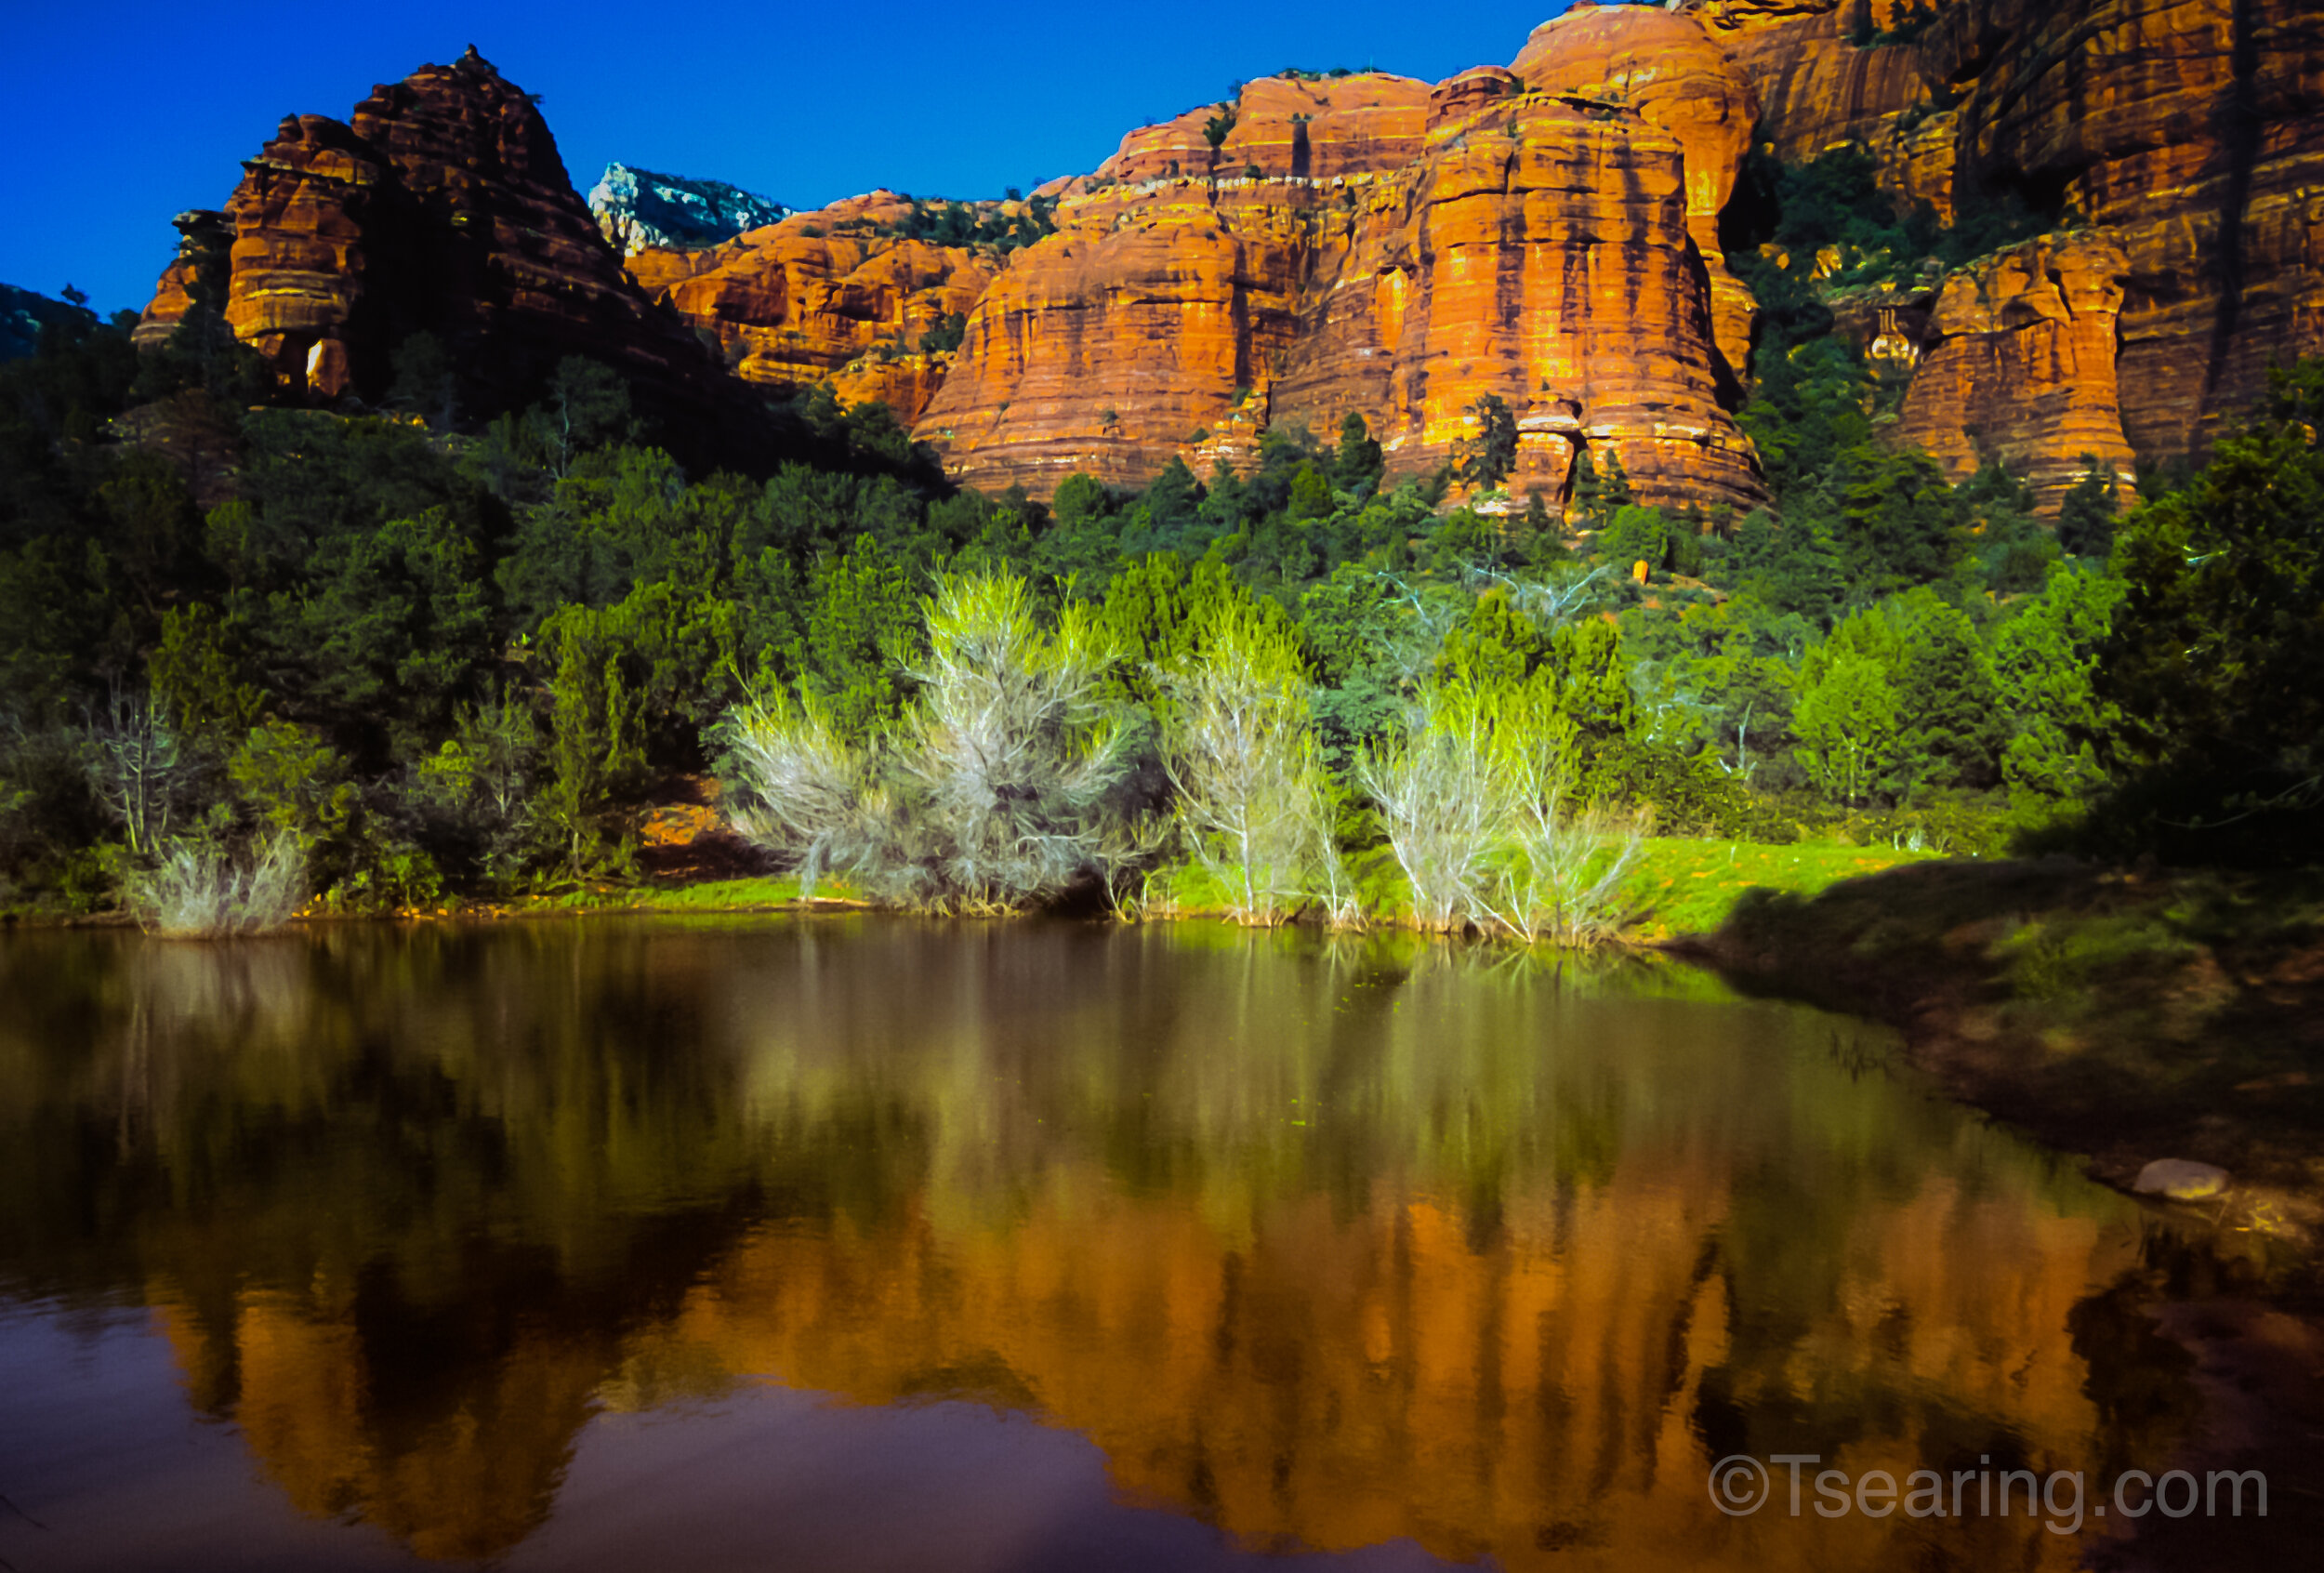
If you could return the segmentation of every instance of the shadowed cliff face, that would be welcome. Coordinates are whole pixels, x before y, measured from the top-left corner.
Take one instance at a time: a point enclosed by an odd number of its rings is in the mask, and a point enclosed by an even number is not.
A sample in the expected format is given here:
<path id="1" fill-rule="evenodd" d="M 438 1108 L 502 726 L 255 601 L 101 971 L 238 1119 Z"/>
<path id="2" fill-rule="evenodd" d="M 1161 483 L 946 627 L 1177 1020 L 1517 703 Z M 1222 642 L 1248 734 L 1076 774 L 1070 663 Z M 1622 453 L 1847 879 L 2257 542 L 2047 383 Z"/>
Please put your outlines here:
<path id="1" fill-rule="evenodd" d="M 240 338 L 265 355 L 288 387 L 324 400 L 384 386 L 390 351 L 412 333 L 435 333 L 490 397 L 522 400 L 563 355 L 584 355 L 610 364 L 653 398 L 702 411 L 716 403 L 715 364 L 676 319 L 655 311 L 632 285 L 572 186 L 546 123 L 530 99 L 471 51 L 453 66 L 425 66 L 402 82 L 376 87 L 345 124 L 315 114 L 288 118 L 246 170 L 226 207 L 232 262 L 225 316 Z M 165 335 L 187 308 L 182 267 L 173 265 L 138 333 L 146 343 Z"/>
<path id="2" fill-rule="evenodd" d="M 1937 452 L 1957 480 L 1978 448 L 2055 480 L 2081 453 L 2160 459 L 2200 451 L 2224 421 L 2263 392 L 2267 361 L 2324 351 L 2324 14 L 2304 0 L 1941 0 L 1917 30 L 1899 0 L 1709 0 L 1702 16 L 1757 87 L 1776 152 L 1803 161 L 1846 140 L 1864 140 L 1881 160 L 1882 185 L 1950 218 L 2003 191 L 2022 197 L 2079 232 L 2042 242 L 2052 254 L 2074 253 L 2080 283 L 2036 280 L 2003 258 L 1970 270 L 1987 301 L 1974 323 L 1941 311 L 1938 332 L 1898 437 Z M 2060 318 L 2057 302 L 2093 291 L 2112 318 L 2113 364 L 2094 326 L 2023 336 L 2024 318 Z M 1962 398 L 1962 365 L 1980 364 L 1979 393 Z"/>
<path id="3" fill-rule="evenodd" d="M 232 1422 L 257 1469 L 298 1514 L 367 1524 L 425 1557 L 507 1556 L 568 1507 L 569 1470 L 601 1417 L 647 1416 L 682 1459 L 692 1406 L 741 1407 L 766 1382 L 872 1407 L 971 1401 L 1087 1435 L 1121 1492 L 1265 1549 L 1352 1549 L 1408 1536 L 1436 1556 L 1517 1567 L 1800 1565 L 2070 1566 L 2084 1543 L 2033 1520 L 1723 1519 L 1705 1497 L 1707 1464 L 1726 1452 L 1819 1451 L 1849 1470 L 1950 1468 L 1988 1453 L 2040 1468 L 2155 1467 L 2185 1427 L 2188 1397 L 2146 1348 L 2108 1344 L 2106 1298 L 2142 1260 L 2134 1209 L 1887 1074 L 1878 1042 L 1836 1018 L 1731 999 L 1700 976 L 1659 969 L 1599 976 L 1393 938 L 1341 942 L 1212 927 L 993 927 L 857 919 L 358 931 L 226 947 L 78 932 L 16 936 L 0 948 L 0 1064 L 19 1092 L 0 1119 L 0 1299 L 151 1305 L 196 1412 Z M 628 1513 L 724 1512 L 744 1537 L 766 1495 L 693 1503 L 678 1473 Z M 2106 1408 L 2139 1372 L 2141 1403 Z"/>

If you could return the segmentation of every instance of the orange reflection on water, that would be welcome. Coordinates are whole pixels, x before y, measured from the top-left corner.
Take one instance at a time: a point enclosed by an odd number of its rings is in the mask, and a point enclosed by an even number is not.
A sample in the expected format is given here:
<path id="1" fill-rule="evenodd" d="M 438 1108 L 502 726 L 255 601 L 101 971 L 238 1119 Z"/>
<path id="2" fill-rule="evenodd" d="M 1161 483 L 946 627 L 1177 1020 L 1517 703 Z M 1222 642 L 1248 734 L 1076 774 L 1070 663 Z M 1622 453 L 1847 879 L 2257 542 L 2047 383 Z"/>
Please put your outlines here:
<path id="1" fill-rule="evenodd" d="M 429 1558 L 499 1557 L 548 1519 L 593 1414 L 667 1412 L 767 1381 L 865 1405 L 976 1401 L 1087 1434 L 1127 1498 L 1199 1517 L 1253 1548 L 1351 1550 L 1407 1537 L 1439 1556 L 1510 1566 L 1888 1566 L 1908 1556 L 1964 1566 L 2070 1566 L 2080 1543 L 2035 1521 L 1721 1516 L 1707 1497 L 1708 1465 L 1723 1452 L 1815 1452 L 1848 1471 L 1949 1469 L 1985 1454 L 2038 1470 L 2093 1468 L 2110 1442 L 2070 1315 L 2132 1267 L 2138 1239 L 2129 1209 L 2005 1136 L 1828 1054 L 1829 1019 L 1727 1001 L 1690 982 L 1480 976 L 1391 949 L 1318 958 L 1294 942 L 1208 934 L 1050 935 L 869 924 L 834 931 L 483 940 L 481 953 L 399 958 L 400 992 L 363 972 L 379 1015 L 424 1024 L 369 1051 L 345 998 L 300 1007 L 294 962 L 266 1009 L 320 1037 L 302 1059 L 270 1034 L 262 1064 L 222 1031 L 193 1054 L 184 1011 L 137 1010 L 139 1055 L 177 1053 L 172 1091 L 139 1107 L 152 1150 L 180 1176 L 200 1173 L 218 1106 L 256 1111 L 239 1139 L 269 1157 L 226 1166 L 239 1235 L 186 1203 L 147 1204 L 134 1257 L 198 1411 L 231 1420 L 297 1512 L 366 1521 Z M 63 1104 L 105 1081 L 76 1066 Z"/>

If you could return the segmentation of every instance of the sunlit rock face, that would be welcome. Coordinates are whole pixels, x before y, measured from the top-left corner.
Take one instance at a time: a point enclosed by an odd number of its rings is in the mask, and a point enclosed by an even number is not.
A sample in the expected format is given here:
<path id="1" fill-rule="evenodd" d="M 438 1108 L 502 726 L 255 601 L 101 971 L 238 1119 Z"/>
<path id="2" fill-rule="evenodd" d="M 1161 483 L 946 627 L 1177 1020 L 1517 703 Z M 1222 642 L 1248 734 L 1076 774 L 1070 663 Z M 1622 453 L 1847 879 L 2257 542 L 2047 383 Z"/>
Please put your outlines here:
<path id="1" fill-rule="evenodd" d="M 997 255 L 970 247 L 936 245 L 894 232 L 912 207 L 907 198 L 880 191 L 754 230 L 726 244 L 703 250 L 643 249 L 627 258 L 627 270 L 641 288 L 716 341 L 728 367 L 748 383 L 785 394 L 828 380 L 842 402 L 882 401 L 906 424 L 918 418 L 944 382 L 952 352 L 927 341 L 932 329 L 971 311 L 1001 267 Z M 1012 218 L 1020 205 L 997 205 Z"/>
<path id="2" fill-rule="evenodd" d="M 1131 134 L 1113 161 L 1060 190 L 1059 234 L 1012 259 L 971 316 L 957 365 L 918 428 L 967 483 L 1045 491 L 1075 469 L 1137 484 L 1180 455 L 1199 466 L 1244 457 L 1259 430 L 1301 425 L 1327 434 L 1349 411 L 1363 415 L 1387 451 L 1392 478 L 1433 469 L 1475 430 L 1466 412 L 1489 393 L 1518 416 L 1521 458 L 1508 490 L 1562 499 L 1579 448 L 1616 452 L 1648 499 L 1749 506 L 1763 497 L 1754 455 L 1730 419 L 1749 299 L 1706 248 L 1750 134 L 1750 90 L 1691 19 L 1630 9 L 1580 13 L 1538 29 L 1513 71 L 1472 70 L 1434 87 L 1373 74 L 1248 86 L 1214 157 L 1202 132 L 1222 105 Z"/>
<path id="3" fill-rule="evenodd" d="M 1695 19 L 1669 11 L 1629 7 L 1577 9 L 1537 29 L 1510 68 L 1528 90 L 1578 96 L 1633 108 L 1647 123 L 1673 134 L 1682 144 L 1685 175 L 1687 230 L 1710 273 L 1718 348 L 1731 375 L 1740 375 L 1747 365 L 1753 301 L 1748 290 L 1726 271 L 1719 239 L 1719 216 L 1727 205 L 1762 108 L 1750 81 Z"/>
<path id="4" fill-rule="evenodd" d="M 572 186 L 538 107 L 472 50 L 452 66 L 426 65 L 402 82 L 377 86 L 345 123 L 319 115 L 290 116 L 252 161 L 224 210 L 232 233 L 226 318 L 239 338 L 264 355 L 285 382 L 324 399 L 384 384 L 390 351 L 415 332 L 435 333 L 492 391 L 519 398 L 564 355 L 584 355 L 610 364 L 653 393 L 702 403 L 715 365 L 681 324 L 655 311 L 630 283 Z M 149 341 L 185 311 L 185 264 L 173 262 L 141 330 Z"/>
<path id="5" fill-rule="evenodd" d="M 887 401 L 969 485 L 1047 492 L 1074 470 L 1139 485 L 1170 461 L 1249 463 L 1264 432 L 1365 416 L 1400 478 L 1440 466 L 1474 428 L 1466 412 L 1486 394 L 1508 403 L 1523 433 L 1510 496 L 1562 498 L 1581 447 L 1617 453 L 1649 501 L 1749 508 L 1765 498 L 1753 453 L 1730 416 L 1743 396 L 1754 303 L 1722 258 L 1720 228 L 1752 135 L 1794 163 L 1860 142 L 1896 199 L 1966 223 L 2004 193 L 2055 220 L 2036 249 L 1987 258 L 1902 304 L 1917 386 L 1894 433 L 1960 470 L 1980 454 L 2031 473 L 2046 507 L 2088 454 L 2114 466 L 2197 453 L 2264 389 L 2267 361 L 2324 351 L 2324 10 L 2301 0 L 1703 0 L 1680 9 L 1579 7 L 1535 30 L 1508 69 L 1482 65 L 1434 86 L 1384 73 L 1272 77 L 1129 136 L 1097 172 L 1050 185 L 1058 233 L 1022 250 L 907 239 L 905 200 L 882 191 L 712 244 L 646 218 L 654 192 L 714 229 L 759 220 L 722 188 L 626 171 L 635 196 L 601 185 L 597 217 L 574 194 L 536 107 L 474 55 L 377 90 L 349 121 L 294 116 L 254 161 L 222 216 L 187 215 L 189 252 L 165 271 L 139 337 L 161 341 L 190 306 L 191 257 L 216 225 L 230 231 L 229 322 L 291 384 L 324 399 L 382 387 L 391 349 L 426 328 L 517 393 L 566 353 L 601 359 L 669 400 L 714 403 L 739 390 L 783 395 L 827 380 L 842 399 Z M 609 215 L 628 271 L 598 231 Z"/>
<path id="6" fill-rule="evenodd" d="M 2114 314 L 2115 363 L 2109 378 L 2096 332 L 2078 331 L 2072 362 L 2021 353 L 1990 357 L 1976 398 L 1961 398 L 1961 366 L 1987 351 L 1966 346 L 1923 357 L 1926 390 L 1904 434 L 1948 456 L 1980 443 L 2052 476 L 2084 452 L 2131 451 L 2154 460 L 2199 452 L 2264 390 L 2267 360 L 2324 351 L 2324 11 L 2304 0 L 1938 0 L 1919 21 L 1902 0 L 1710 0 L 1700 15 L 1757 87 L 1773 151 L 1796 162 L 1857 140 L 1878 156 L 1883 186 L 1949 218 L 1997 191 L 2012 191 L 2061 216 L 2061 231 L 2097 231 L 2098 242 L 2052 235 L 2044 246 L 2082 258 L 2081 284 L 2053 280 L 2047 292 L 2059 299 L 2093 287 Z M 1974 427 L 1939 427 L 1938 410 L 1975 406 Z M 2117 258 L 2102 284 L 2086 272 L 2101 251 Z M 1990 258 L 1973 271 L 1989 280 L 2011 266 Z M 2113 424 L 2097 406 L 2107 397 L 2118 406 Z"/>
<path id="7" fill-rule="evenodd" d="M 723 182 L 659 174 L 615 163 L 610 164 L 586 201 L 606 240 L 626 257 L 649 247 L 699 250 L 779 220 L 791 211 L 788 207 Z"/>
<path id="8" fill-rule="evenodd" d="M 1929 451 L 1955 484 L 1967 480 L 1988 459 L 1999 458 L 2033 488 L 2041 509 L 2052 511 L 2093 462 L 2126 484 L 2135 481 L 2133 456 L 2121 424 L 2116 353 L 2127 260 L 2120 246 L 2102 232 L 2047 237 L 2013 248 L 1957 273 L 1945 284 L 1930 324 L 1934 343 L 1915 369 L 1903 403 L 1897 439 Z"/>
<path id="9" fill-rule="evenodd" d="M 192 307 L 198 260 L 204 254 L 226 250 L 231 245 L 234 229 L 225 214 L 215 210 L 199 209 L 180 212 L 172 220 L 180 236 L 178 253 L 158 279 L 155 294 L 131 335 L 139 350 L 157 350 L 167 342 L 179 323 Z"/>

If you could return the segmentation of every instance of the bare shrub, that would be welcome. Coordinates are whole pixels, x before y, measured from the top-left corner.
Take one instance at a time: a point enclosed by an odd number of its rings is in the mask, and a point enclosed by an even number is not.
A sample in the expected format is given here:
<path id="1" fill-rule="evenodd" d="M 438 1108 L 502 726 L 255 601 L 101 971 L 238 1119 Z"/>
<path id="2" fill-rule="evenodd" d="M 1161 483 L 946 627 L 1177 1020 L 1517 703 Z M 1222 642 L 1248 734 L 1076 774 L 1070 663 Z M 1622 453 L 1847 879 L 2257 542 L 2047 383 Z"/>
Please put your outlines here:
<path id="1" fill-rule="evenodd" d="M 304 842 L 294 833 L 284 830 L 260 844 L 247 860 L 237 860 L 215 845 L 178 842 L 168 849 L 159 866 L 132 879 L 129 904 L 146 931 L 175 937 L 223 937 L 265 932 L 287 924 L 307 896 L 307 859 Z"/>
<path id="2" fill-rule="evenodd" d="M 1430 692 L 1403 737 L 1366 752 L 1358 766 L 1358 783 L 1378 802 L 1391 845 L 1411 892 L 1414 921 L 1423 929 L 1445 932 L 1459 929 L 1486 913 L 1483 899 L 1500 830 L 1512 818 L 1503 774 L 1496 768 L 1490 706 L 1467 685 L 1446 684 Z"/>
<path id="3" fill-rule="evenodd" d="M 870 782 L 867 751 L 836 736 L 818 708 L 778 691 L 730 714 L 725 734 L 737 778 L 733 823 L 738 833 L 758 845 L 780 852 L 797 862 L 804 894 L 812 895 L 826 871 L 878 862 L 888 854 L 884 804 Z"/>
<path id="4" fill-rule="evenodd" d="M 736 827 L 755 841 L 796 861 L 809 879 L 838 872 L 882 901 L 941 912 L 992 912 L 1051 900 L 1086 877 L 1107 880 L 1145 847 L 1112 800 L 1129 765 L 1128 739 L 1099 691 L 1109 656 L 1085 607 L 1065 607 L 1053 629 L 1040 628 L 1026 582 L 1011 575 L 978 575 L 944 579 L 928 605 L 930 654 L 917 702 L 893 732 L 865 747 L 837 736 L 815 710 L 785 696 L 730 713 L 725 731 L 742 803 Z"/>
<path id="5" fill-rule="evenodd" d="M 1574 806 L 1567 796 L 1563 761 L 1555 750 L 1538 746 L 1539 729 L 1518 723 L 1502 729 L 1498 764 L 1506 780 L 1504 853 L 1486 891 L 1482 908 L 1493 922 L 1515 937 L 1580 947 L 1613 939 L 1627 914 L 1620 887 L 1641 855 L 1651 815 L 1644 810 L 1623 811 L 1600 804 Z"/>
<path id="6" fill-rule="evenodd" d="M 1334 909 L 1353 905 L 1330 834 L 1331 794 L 1308 715 L 1312 689 L 1288 630 L 1265 621 L 1248 606 L 1230 603 L 1204 632 L 1195 657 L 1158 676 L 1170 698 L 1165 760 L 1177 791 L 1178 816 L 1192 855 L 1231 893 L 1237 920 L 1258 924 L 1277 922 L 1309 892 L 1317 875 L 1329 884 Z"/>
<path id="7" fill-rule="evenodd" d="M 1646 813 L 1572 803 L 1567 786 L 1570 765 L 1562 740 L 1570 734 L 1551 691 L 1526 684 L 1484 692 L 1450 682 L 1432 692 L 1405 739 L 1363 761 L 1363 784 L 1380 803 L 1393 848 L 1412 892 L 1415 920 L 1425 929 L 1451 930 L 1471 924 L 1522 939 L 1583 946 L 1611 939 L 1623 920 L 1622 883 L 1640 856 L 1649 820 Z"/>
<path id="8" fill-rule="evenodd" d="M 104 807 L 122 822 L 131 853 L 141 858 L 157 853 L 167 840 L 171 820 L 191 769 L 180 738 L 170 723 L 159 700 L 151 694 L 125 695 L 116 693 L 104 715 L 91 715 L 86 725 L 88 774 L 91 788 Z"/>

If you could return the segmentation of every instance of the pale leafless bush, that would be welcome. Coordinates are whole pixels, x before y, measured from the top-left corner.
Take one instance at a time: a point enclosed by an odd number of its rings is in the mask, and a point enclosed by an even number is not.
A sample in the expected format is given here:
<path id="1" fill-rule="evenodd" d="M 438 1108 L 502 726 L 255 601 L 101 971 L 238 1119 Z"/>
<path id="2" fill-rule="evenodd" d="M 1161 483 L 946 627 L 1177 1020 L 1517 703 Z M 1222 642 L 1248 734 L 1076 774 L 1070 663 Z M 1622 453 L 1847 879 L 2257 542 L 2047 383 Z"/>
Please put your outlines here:
<path id="1" fill-rule="evenodd" d="M 1426 929 L 1447 930 L 1472 924 L 1523 939 L 1584 946 L 1612 938 L 1624 918 L 1621 886 L 1642 853 L 1648 814 L 1571 801 L 1566 784 L 1571 764 L 1558 740 L 1567 734 L 1547 692 L 1524 686 L 1482 694 L 1464 685 L 1447 684 L 1432 693 L 1405 739 L 1364 761 L 1364 785 L 1380 805 L 1393 848 L 1412 891 L 1415 920 Z"/>
<path id="2" fill-rule="evenodd" d="M 86 727 L 89 784 L 100 802 L 122 822 L 131 853 L 140 858 L 156 853 L 167 840 L 173 813 L 191 770 L 191 762 L 159 700 L 149 694 L 115 694 L 105 714 L 90 716 Z"/>
<path id="3" fill-rule="evenodd" d="M 1230 604 L 1204 632 L 1195 657 L 1158 676 L 1170 699 L 1165 760 L 1177 792 L 1178 815 L 1191 853 L 1231 896 L 1235 916 L 1245 923 L 1278 922 L 1320 883 L 1335 912 L 1353 905 L 1331 835 L 1331 791 L 1309 719 L 1311 689 L 1291 636 L 1243 606 Z"/>
<path id="4" fill-rule="evenodd" d="M 306 899 L 307 858 L 304 843 L 294 832 L 283 831 L 254 849 L 251 857 L 239 861 L 217 846 L 180 842 L 168 849 L 159 866 L 131 880 L 130 905 L 147 932 L 179 937 L 223 937 L 265 932 L 286 924 Z"/>
<path id="5" fill-rule="evenodd" d="M 1108 657 L 1084 607 L 1066 607 L 1052 630 L 1040 628 L 1025 581 L 1005 575 L 944 579 L 929 605 L 930 655 L 916 705 L 892 733 L 865 746 L 838 737 L 813 710 L 785 698 L 732 714 L 726 736 L 740 775 L 737 828 L 759 843 L 796 859 L 810 878 L 836 871 L 882 901 L 943 912 L 1000 911 L 1055 898 L 1084 878 L 1107 879 L 1146 848 L 1113 800 L 1129 765 L 1128 739 L 1098 691 Z"/>
<path id="6" fill-rule="evenodd" d="M 726 735 L 738 775 L 732 822 L 745 839 L 797 860 L 804 893 L 811 895 L 826 871 L 878 862 L 891 853 L 884 797 L 870 782 L 868 751 L 836 736 L 819 711 L 779 692 L 731 713 Z"/>
<path id="7" fill-rule="evenodd" d="M 1414 921 L 1423 929 L 1450 932 L 1478 919 L 1501 829 L 1512 818 L 1505 780 L 1496 768 L 1490 708 L 1472 689 L 1449 684 L 1432 691 L 1402 738 L 1366 753 L 1358 767 L 1358 782 L 1379 805 L 1391 845 L 1411 891 Z"/>

